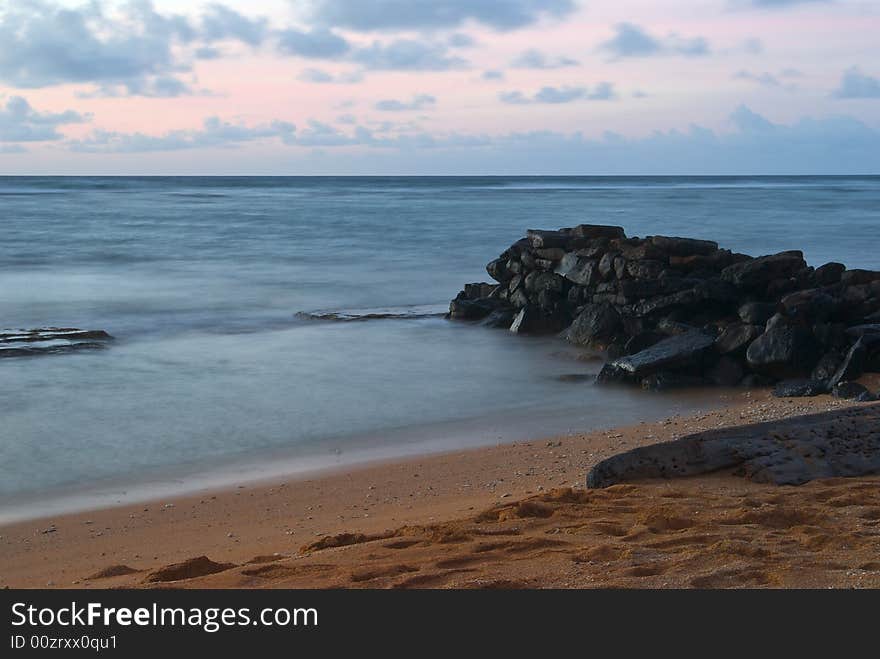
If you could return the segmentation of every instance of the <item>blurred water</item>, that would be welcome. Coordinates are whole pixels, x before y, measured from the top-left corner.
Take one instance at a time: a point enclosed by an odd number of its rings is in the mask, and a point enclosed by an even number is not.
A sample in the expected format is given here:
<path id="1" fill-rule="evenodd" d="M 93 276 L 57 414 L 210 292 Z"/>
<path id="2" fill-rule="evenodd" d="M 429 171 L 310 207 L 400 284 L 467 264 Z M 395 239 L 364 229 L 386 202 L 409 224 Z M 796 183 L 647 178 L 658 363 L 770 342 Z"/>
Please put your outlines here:
<path id="1" fill-rule="evenodd" d="M 553 228 L 585 222 L 621 224 L 632 235 L 666 234 L 709 238 L 735 250 L 756 254 L 799 248 L 813 265 L 836 259 L 852 267 L 879 267 L 880 177 L 560 178 L 489 178 L 0 178 L 0 327 L 72 326 L 107 330 L 119 339 L 107 352 L 0 360 L 0 497 L 6 502 L 65 486 L 151 478 L 172 468 L 191 474 L 214 464 L 290 452 L 292 459 L 350 454 L 368 446 L 402 454 L 409 437 L 431 439 L 425 429 L 434 427 L 438 446 L 454 435 L 450 421 L 465 419 L 471 443 L 558 432 L 664 415 L 671 405 L 694 406 L 700 401 L 597 388 L 585 383 L 559 382 L 557 374 L 594 372 L 599 364 L 573 361 L 567 347 L 554 340 L 529 340 L 423 315 L 442 311 L 464 282 L 486 280 L 484 264 L 530 228 Z M 306 321 L 296 312 L 344 312 L 373 309 L 419 317 L 346 323 Z"/>

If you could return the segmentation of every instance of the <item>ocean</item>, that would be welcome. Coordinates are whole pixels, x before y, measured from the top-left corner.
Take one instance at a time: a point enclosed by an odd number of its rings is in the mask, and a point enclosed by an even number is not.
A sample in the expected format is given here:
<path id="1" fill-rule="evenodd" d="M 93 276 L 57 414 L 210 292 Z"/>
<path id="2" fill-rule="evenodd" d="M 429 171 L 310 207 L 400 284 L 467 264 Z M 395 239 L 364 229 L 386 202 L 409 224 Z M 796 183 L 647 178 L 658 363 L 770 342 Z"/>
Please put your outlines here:
<path id="1" fill-rule="evenodd" d="M 622 224 L 630 235 L 678 235 L 716 240 L 723 247 L 756 255 L 801 248 L 812 266 L 835 259 L 853 267 L 880 268 L 880 177 L 502 177 L 248 178 L 0 177 L 0 328 L 58 326 L 104 329 L 117 338 L 107 350 L 0 359 L 0 520 L 154 496 L 349 463 L 582 431 L 693 411 L 718 394 L 672 395 L 604 388 L 560 376 L 596 374 L 601 365 L 554 338 L 525 338 L 441 318 L 463 283 L 489 280 L 483 266 L 530 228 L 555 228 L 583 223 Z"/>

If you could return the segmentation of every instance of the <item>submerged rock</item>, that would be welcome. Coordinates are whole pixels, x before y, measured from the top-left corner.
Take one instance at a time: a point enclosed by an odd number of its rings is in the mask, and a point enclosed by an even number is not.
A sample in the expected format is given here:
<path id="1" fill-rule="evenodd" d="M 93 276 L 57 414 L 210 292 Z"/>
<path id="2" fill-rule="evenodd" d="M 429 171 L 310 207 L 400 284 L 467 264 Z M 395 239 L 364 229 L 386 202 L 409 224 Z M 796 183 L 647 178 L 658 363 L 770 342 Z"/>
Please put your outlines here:
<path id="1" fill-rule="evenodd" d="M 103 330 L 83 330 L 76 328 L 43 328 L 37 329 L 12 331 L 8 330 L 0 332 L 0 358 L 63 353 L 87 350 L 103 349 L 114 338 Z"/>

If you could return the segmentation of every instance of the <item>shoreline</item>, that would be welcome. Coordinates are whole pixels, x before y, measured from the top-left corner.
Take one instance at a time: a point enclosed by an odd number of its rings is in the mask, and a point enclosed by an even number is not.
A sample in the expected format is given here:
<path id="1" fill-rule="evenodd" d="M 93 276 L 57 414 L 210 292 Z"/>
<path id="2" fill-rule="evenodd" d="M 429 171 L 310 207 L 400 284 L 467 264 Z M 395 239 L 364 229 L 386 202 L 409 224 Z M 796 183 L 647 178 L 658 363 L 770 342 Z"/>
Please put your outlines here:
<path id="1" fill-rule="evenodd" d="M 553 552 L 539 542 L 516 559 L 498 563 L 470 561 L 468 569 L 437 574 L 436 564 L 451 547 L 404 541 L 389 544 L 420 552 L 417 564 L 395 571 L 395 565 L 384 566 L 382 575 L 367 578 L 358 571 L 368 553 L 382 554 L 376 543 L 369 542 L 315 552 L 300 550 L 319 541 L 324 545 L 351 544 L 339 539 L 340 534 L 366 534 L 367 539 L 445 524 L 455 526 L 481 512 L 565 489 L 580 496 L 631 488 L 627 485 L 587 492 L 583 480 L 590 466 L 618 452 L 705 430 L 844 408 L 856 404 L 828 397 L 777 399 L 765 391 L 747 391 L 727 404 L 709 411 L 560 437 L 553 437 L 342 468 L 329 473 L 203 492 L 193 495 L 0 525 L 0 587 L 108 588 L 145 586 L 149 575 L 160 568 L 200 556 L 237 566 L 214 574 L 191 578 L 158 584 L 178 587 L 379 587 L 401 585 L 408 570 L 423 578 L 409 585 L 470 587 L 467 579 L 488 579 L 491 570 L 532 570 L 546 565 Z M 739 502 L 743 496 L 807 498 L 820 484 L 790 488 L 762 485 L 720 474 L 649 484 L 645 488 L 686 492 L 692 500 L 710 502 L 726 493 Z M 523 580 L 528 587 L 566 585 L 548 576 Z M 866 481 L 877 483 L 877 477 L 839 479 L 847 487 Z M 609 523 L 626 512 L 621 508 L 604 515 Z M 253 564 L 269 565 L 255 577 Z M 837 508 L 844 522 L 848 520 L 849 509 Z M 523 534 L 532 522 L 522 519 Z M 101 573 L 118 575 L 88 579 Z"/>
<path id="2" fill-rule="evenodd" d="M 602 422 L 591 424 L 590 409 L 549 408 L 523 411 L 519 413 L 496 412 L 494 416 L 467 418 L 400 427 L 349 436 L 329 437 L 317 446 L 263 449 L 252 454 L 213 458 L 199 463 L 145 469 L 139 475 L 129 474 L 99 479 L 86 485 L 56 486 L 40 492 L 18 494 L 5 497 L 0 509 L 0 526 L 110 508 L 224 491 L 240 485 L 251 487 L 292 479 L 301 480 L 331 475 L 340 471 L 524 441 L 537 441 L 548 436 L 570 436 L 613 427 Z M 705 388 L 700 390 L 645 394 L 652 397 L 651 404 L 665 398 L 674 413 L 692 414 L 726 404 L 744 392 L 735 389 Z M 654 409 L 640 415 L 636 422 L 656 420 L 660 415 Z"/>

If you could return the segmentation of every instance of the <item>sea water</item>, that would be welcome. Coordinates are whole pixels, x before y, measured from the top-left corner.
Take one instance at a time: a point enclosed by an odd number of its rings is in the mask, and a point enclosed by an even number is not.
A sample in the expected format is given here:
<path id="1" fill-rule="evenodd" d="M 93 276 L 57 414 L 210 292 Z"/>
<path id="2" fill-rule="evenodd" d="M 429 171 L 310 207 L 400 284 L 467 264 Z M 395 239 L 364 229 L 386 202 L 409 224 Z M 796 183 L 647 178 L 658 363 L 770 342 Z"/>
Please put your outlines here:
<path id="1" fill-rule="evenodd" d="M 554 435 L 656 418 L 708 404 L 712 395 L 670 395 L 596 387 L 589 379 L 601 366 L 556 338 L 530 339 L 441 318 L 449 302 L 466 282 L 489 280 L 483 266 L 530 228 L 555 228 L 585 223 L 622 224 L 630 235 L 678 235 L 716 240 L 724 247 L 756 255 L 801 248 L 812 266 L 836 259 L 852 267 L 880 268 L 880 177 L 859 177 L 113 178 L 0 177 L 0 328 L 59 326 L 106 330 L 116 338 L 107 350 L 0 359 L 0 519 L 86 504 L 92 492 L 118 502 L 155 491 L 178 492 L 204 485 L 373 459 Z"/>

